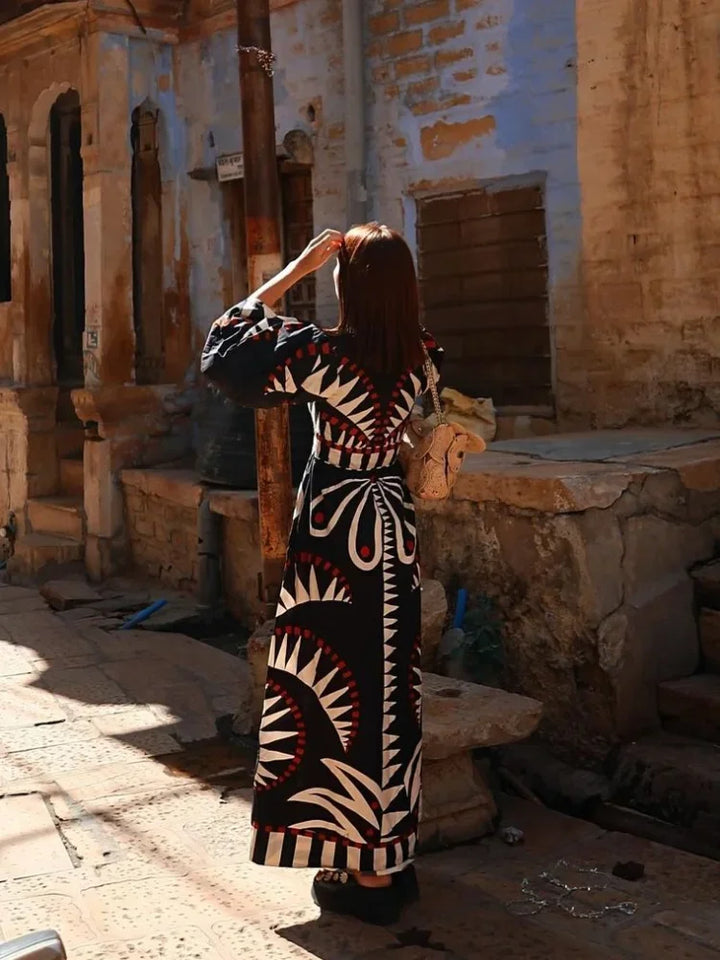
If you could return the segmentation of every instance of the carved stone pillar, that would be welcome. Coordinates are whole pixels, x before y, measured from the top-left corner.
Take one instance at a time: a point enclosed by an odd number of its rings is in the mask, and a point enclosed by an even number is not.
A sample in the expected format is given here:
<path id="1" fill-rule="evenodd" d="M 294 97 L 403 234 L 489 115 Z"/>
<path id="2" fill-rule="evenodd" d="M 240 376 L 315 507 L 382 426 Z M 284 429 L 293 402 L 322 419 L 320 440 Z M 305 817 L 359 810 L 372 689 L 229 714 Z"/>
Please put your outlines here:
<path id="1" fill-rule="evenodd" d="M 135 346 L 132 311 L 131 167 L 128 46 L 123 40 L 93 35 L 88 40 L 85 69 L 96 79 L 95 96 L 83 102 L 83 142 L 85 233 L 86 320 L 84 350 L 85 384 L 89 388 L 132 383 Z"/>

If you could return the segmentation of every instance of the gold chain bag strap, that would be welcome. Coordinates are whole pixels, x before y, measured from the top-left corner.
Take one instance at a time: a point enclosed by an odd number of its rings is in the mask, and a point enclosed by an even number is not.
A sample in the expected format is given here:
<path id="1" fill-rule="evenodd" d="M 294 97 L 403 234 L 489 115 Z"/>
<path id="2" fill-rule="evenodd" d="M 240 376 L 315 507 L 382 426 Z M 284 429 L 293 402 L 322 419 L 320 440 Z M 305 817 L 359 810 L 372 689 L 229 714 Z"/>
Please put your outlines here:
<path id="1" fill-rule="evenodd" d="M 424 342 L 422 346 L 425 358 L 424 366 L 435 415 L 425 419 L 412 419 L 409 423 L 405 438 L 400 450 L 400 459 L 403 466 L 407 485 L 413 495 L 419 499 L 430 500 L 443 500 L 449 496 L 454 486 L 467 452 L 480 452 L 485 449 L 484 441 L 457 424 L 447 422 L 439 396 L 434 366 Z"/>

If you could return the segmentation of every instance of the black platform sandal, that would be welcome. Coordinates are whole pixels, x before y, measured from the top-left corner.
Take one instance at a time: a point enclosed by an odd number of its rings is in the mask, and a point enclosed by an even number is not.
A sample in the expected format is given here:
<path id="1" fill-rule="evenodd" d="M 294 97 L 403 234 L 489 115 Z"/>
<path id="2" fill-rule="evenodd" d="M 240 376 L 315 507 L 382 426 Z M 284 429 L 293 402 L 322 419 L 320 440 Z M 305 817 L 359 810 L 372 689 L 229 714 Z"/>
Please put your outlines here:
<path id="1" fill-rule="evenodd" d="M 397 922 L 405 906 L 418 898 L 419 894 L 414 868 L 409 868 L 401 873 L 393 875 L 392 882 L 388 887 L 366 887 L 358 884 L 354 877 L 345 871 L 321 871 L 314 880 L 312 891 L 313 900 L 323 911 L 352 916 L 366 923 L 385 926 Z"/>
<path id="2" fill-rule="evenodd" d="M 400 872 L 393 874 L 393 884 L 399 888 L 405 904 L 410 904 L 418 901 L 420 897 L 419 886 L 414 865 L 410 865 Z"/>

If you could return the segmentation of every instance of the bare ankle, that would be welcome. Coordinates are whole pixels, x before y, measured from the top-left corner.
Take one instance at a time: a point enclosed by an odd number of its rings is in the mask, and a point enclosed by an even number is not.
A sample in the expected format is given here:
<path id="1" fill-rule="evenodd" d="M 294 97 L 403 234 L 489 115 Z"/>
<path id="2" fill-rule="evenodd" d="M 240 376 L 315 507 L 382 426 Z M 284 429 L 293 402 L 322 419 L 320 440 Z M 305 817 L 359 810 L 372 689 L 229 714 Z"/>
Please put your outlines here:
<path id="1" fill-rule="evenodd" d="M 382 875 L 367 873 L 355 873 L 354 876 L 358 885 L 369 888 L 383 888 L 391 886 L 392 882 L 391 876 L 387 875 Z"/>

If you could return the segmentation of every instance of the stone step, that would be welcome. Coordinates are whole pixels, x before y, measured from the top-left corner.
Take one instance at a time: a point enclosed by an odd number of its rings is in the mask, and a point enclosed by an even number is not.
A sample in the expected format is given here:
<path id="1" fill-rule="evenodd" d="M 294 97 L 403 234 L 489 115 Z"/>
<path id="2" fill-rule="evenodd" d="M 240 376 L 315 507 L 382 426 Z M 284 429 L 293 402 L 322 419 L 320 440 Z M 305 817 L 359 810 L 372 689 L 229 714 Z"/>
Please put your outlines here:
<path id="1" fill-rule="evenodd" d="M 82 456 L 84 444 L 85 434 L 84 429 L 78 421 L 76 424 L 59 423 L 56 427 L 55 432 L 57 452 L 59 458 L 64 458 Z"/>
<path id="2" fill-rule="evenodd" d="M 699 628 L 701 648 L 705 672 L 720 673 L 720 610 L 706 608 L 700 611 L 699 622 Z"/>
<path id="3" fill-rule="evenodd" d="M 28 518 L 33 532 L 42 533 L 82 540 L 84 527 L 83 501 L 75 497 L 47 497 L 34 499 L 28 501 Z"/>
<path id="4" fill-rule="evenodd" d="M 63 495 L 82 499 L 84 488 L 84 466 L 82 457 L 65 457 L 60 460 L 60 488 Z"/>
<path id="5" fill-rule="evenodd" d="M 720 744 L 720 675 L 705 673 L 678 680 L 667 681 L 658 685 L 658 705 L 665 729 L 673 733 L 694 737 Z"/>
<path id="6" fill-rule="evenodd" d="M 670 733 L 661 732 L 644 737 L 621 748 L 613 777 L 613 801 L 668 822 L 716 836 L 720 827 L 720 751 L 714 744 Z"/>
<path id="7" fill-rule="evenodd" d="M 83 559 L 84 551 L 83 543 L 77 539 L 40 533 L 29 533 L 24 535 L 16 542 L 13 555 L 8 562 L 8 571 L 13 581 L 17 581 L 27 577 L 35 577 L 48 568 L 61 568 Z"/>
<path id="8" fill-rule="evenodd" d="M 699 606 L 720 610 L 720 560 L 716 560 L 695 569 L 692 573 L 695 585 L 695 593 Z"/>

